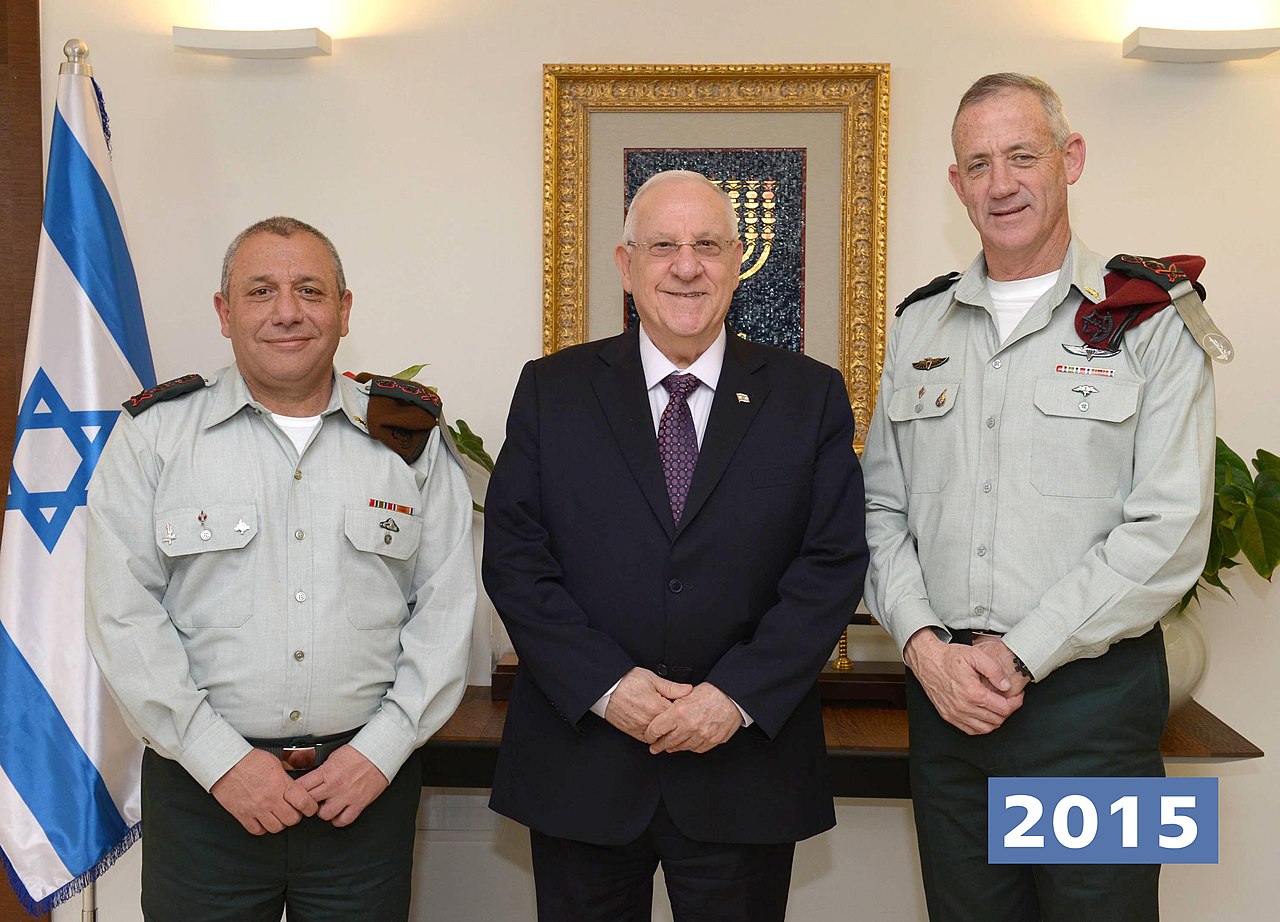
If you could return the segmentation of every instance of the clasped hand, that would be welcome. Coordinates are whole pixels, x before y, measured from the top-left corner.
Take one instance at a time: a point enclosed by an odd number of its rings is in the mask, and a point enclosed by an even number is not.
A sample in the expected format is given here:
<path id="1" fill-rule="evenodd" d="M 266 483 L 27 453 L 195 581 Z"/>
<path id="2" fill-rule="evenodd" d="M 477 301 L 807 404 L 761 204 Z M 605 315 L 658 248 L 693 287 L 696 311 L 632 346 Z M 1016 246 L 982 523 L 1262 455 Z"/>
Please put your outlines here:
<path id="1" fill-rule="evenodd" d="M 925 627 L 911 637 L 904 651 L 904 657 L 939 714 L 952 725 L 970 735 L 991 733 L 1022 705 L 1027 679 L 1014 669 L 1012 653 L 998 637 L 971 645 L 944 643 Z"/>
<path id="2" fill-rule="evenodd" d="M 616 728 L 649 746 L 652 754 L 678 751 L 705 752 L 729 740 L 742 724 L 741 714 L 731 699 L 713 685 L 704 682 L 696 686 L 669 681 L 644 668 L 634 667 L 620 681 L 610 698 L 604 718 Z"/>
<path id="3" fill-rule="evenodd" d="M 251 750 L 212 786 L 209 793 L 253 835 L 277 833 L 300 822 L 303 816 L 317 816 L 337 827 L 349 825 L 389 784 L 387 778 L 361 753 L 348 744 L 334 751 L 322 765 L 295 780 L 282 767 L 278 758 L 261 749 Z"/>

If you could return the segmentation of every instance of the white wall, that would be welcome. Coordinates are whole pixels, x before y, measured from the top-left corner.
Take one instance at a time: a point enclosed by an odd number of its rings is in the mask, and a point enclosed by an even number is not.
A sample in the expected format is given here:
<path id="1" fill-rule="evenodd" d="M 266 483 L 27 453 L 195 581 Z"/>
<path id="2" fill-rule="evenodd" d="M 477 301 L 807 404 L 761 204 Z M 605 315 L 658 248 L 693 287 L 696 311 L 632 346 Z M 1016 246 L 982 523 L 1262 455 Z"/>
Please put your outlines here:
<path id="1" fill-rule="evenodd" d="M 425 360 L 452 416 L 465 417 L 496 449 L 518 368 L 540 348 L 541 65 L 545 62 L 653 63 L 886 61 L 893 65 L 888 273 L 890 303 L 938 273 L 968 264 L 977 242 L 946 182 L 947 129 L 957 97 L 974 77 L 995 69 L 1037 72 L 1056 86 L 1088 143 L 1088 168 L 1072 195 L 1075 227 L 1096 250 L 1205 254 L 1210 309 L 1241 350 L 1237 362 L 1218 371 L 1220 433 L 1241 452 L 1280 447 L 1280 410 L 1272 367 L 1280 346 L 1275 310 L 1275 151 L 1280 145 L 1280 57 L 1231 65 L 1151 65 L 1121 59 L 1119 40 L 1138 24 L 1159 24 L 1140 2 L 1006 0 L 957 5 L 940 0 L 690 3 L 601 0 L 434 0 L 220 3 L 206 0 L 44 0 L 45 136 L 62 43 L 72 36 L 86 39 L 111 114 L 117 175 L 160 377 L 219 367 L 230 357 L 210 311 L 220 255 L 231 235 L 260 216 L 290 212 L 327 230 L 342 251 L 355 297 L 353 330 L 338 358 L 341 368 L 391 370 Z M 800 847 L 792 919 L 857 914 L 863 905 L 890 922 L 923 919 L 907 804 L 841 800 L 838 830 Z M 1167 868 L 1163 893 L 1166 920 L 1252 920 L 1271 916 L 1280 772 L 1272 759 L 1174 772 L 1220 773 L 1223 841 L 1219 866 Z M 1272 702 L 1280 685 L 1280 595 L 1258 579 L 1235 577 L 1236 603 L 1212 601 L 1203 615 L 1213 639 L 1213 661 L 1199 700 L 1266 750 L 1280 749 Z M 532 919 L 527 857 L 519 831 L 501 826 L 495 833 L 423 833 L 418 919 Z M 335 34 L 333 57 L 293 62 L 236 61 L 173 52 L 170 25 L 226 26 L 230 6 L 268 13 L 278 7 L 313 8 L 309 22 Z M 99 888 L 103 920 L 138 919 L 136 848 Z M 1209 11 L 1222 26 L 1235 11 L 1255 12 L 1254 25 L 1280 26 L 1280 2 L 1218 0 Z M 56 918 L 75 919 L 73 902 Z"/>

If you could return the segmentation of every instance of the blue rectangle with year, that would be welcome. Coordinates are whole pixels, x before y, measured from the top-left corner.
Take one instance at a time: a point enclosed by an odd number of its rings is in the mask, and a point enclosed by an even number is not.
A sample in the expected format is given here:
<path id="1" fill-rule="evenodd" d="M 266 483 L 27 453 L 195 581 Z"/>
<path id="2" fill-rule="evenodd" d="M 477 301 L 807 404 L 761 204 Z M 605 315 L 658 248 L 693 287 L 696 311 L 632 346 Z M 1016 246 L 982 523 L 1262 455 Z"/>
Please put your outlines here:
<path id="1" fill-rule="evenodd" d="M 988 779 L 988 861 L 992 864 L 1212 864 L 1218 862 L 1218 778 L 1008 778 Z"/>

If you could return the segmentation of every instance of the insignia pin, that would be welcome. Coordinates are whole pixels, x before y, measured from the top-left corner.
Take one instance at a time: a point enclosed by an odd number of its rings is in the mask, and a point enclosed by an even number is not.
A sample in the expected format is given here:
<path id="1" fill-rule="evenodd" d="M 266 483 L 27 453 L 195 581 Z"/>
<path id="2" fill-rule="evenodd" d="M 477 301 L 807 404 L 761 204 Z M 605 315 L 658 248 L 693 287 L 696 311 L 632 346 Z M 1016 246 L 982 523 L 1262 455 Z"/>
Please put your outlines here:
<path id="1" fill-rule="evenodd" d="M 1072 392 L 1079 393 L 1081 396 L 1086 398 L 1098 392 L 1097 388 L 1088 384 L 1081 384 L 1071 389 Z"/>
<path id="2" fill-rule="evenodd" d="M 750 399 L 748 395 L 744 393 L 738 392 L 736 395 L 737 400 L 739 403 L 748 404 L 750 403 Z"/>
<path id="3" fill-rule="evenodd" d="M 1090 298 L 1096 301 L 1100 299 L 1099 293 L 1095 290 L 1086 286 L 1083 290 Z"/>
<path id="4" fill-rule="evenodd" d="M 233 530 L 242 536 L 250 530 L 250 526 L 241 518 Z"/>
<path id="5" fill-rule="evenodd" d="M 926 388 L 922 386 L 918 392 L 918 397 L 922 399 L 926 391 Z"/>
<path id="6" fill-rule="evenodd" d="M 945 364 L 949 361 L 949 356 L 941 357 L 926 357 L 912 363 L 912 367 L 918 370 L 928 371 Z"/>
<path id="7" fill-rule="evenodd" d="M 394 519 L 389 517 L 388 519 L 380 523 L 380 527 L 390 532 L 398 532 L 399 528 Z M 389 542 L 389 535 L 387 541 Z"/>
<path id="8" fill-rule="evenodd" d="M 944 389 L 935 401 L 935 405 L 939 408 L 943 407 L 946 403 L 947 399 L 947 389 Z"/>
<path id="9" fill-rule="evenodd" d="M 177 534 L 170 523 L 166 523 L 165 528 L 165 533 L 162 539 L 162 541 L 168 545 L 172 544 L 177 538 Z"/>

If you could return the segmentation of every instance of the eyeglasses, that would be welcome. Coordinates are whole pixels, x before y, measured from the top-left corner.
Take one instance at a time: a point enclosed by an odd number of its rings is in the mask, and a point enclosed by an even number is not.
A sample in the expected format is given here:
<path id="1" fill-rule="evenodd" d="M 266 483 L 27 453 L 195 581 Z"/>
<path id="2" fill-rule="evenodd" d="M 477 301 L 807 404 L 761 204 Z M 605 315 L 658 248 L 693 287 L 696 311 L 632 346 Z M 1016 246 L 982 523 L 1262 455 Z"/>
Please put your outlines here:
<path id="1" fill-rule="evenodd" d="M 736 241 L 732 240 L 698 239 L 691 241 L 679 242 L 667 240 L 659 240 L 646 243 L 641 243 L 633 241 L 625 244 L 630 247 L 636 247 L 643 250 L 652 258 L 662 260 L 674 258 L 684 246 L 690 246 L 698 259 L 711 259 L 721 256 L 726 247 L 730 246 Z"/>

